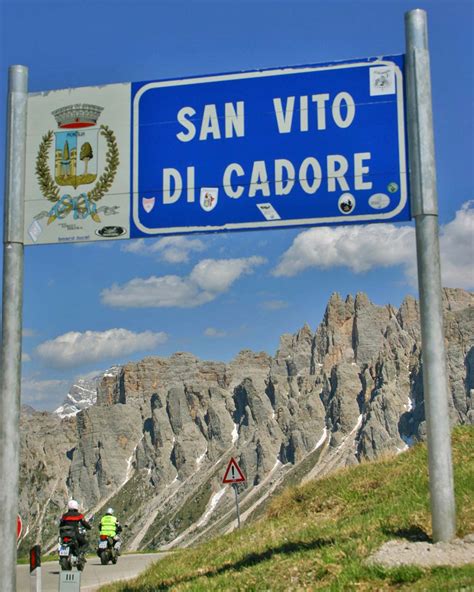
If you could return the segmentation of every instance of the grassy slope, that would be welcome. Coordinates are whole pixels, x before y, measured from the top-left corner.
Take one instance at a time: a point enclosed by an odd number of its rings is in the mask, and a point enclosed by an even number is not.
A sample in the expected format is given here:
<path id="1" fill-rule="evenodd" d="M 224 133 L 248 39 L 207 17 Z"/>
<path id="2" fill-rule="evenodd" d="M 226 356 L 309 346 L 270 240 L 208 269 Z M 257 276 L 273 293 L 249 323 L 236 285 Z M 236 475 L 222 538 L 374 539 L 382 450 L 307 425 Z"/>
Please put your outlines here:
<path id="1" fill-rule="evenodd" d="M 430 535 L 426 446 L 418 445 L 397 457 L 342 470 L 327 478 L 289 489 L 273 501 L 265 516 L 253 524 L 194 548 L 180 551 L 155 565 L 131 583 L 103 587 L 100 592 L 155 592 L 161 590 L 191 590 L 198 591 L 225 590 L 371 590 L 406 590 L 413 591 L 474 590 L 474 563 L 467 567 L 423 569 L 414 567 L 391 569 L 364 566 L 364 559 L 385 541 L 398 537 L 425 541 Z M 474 428 L 463 427 L 454 430 L 453 447 L 459 537 L 474 531 Z"/>

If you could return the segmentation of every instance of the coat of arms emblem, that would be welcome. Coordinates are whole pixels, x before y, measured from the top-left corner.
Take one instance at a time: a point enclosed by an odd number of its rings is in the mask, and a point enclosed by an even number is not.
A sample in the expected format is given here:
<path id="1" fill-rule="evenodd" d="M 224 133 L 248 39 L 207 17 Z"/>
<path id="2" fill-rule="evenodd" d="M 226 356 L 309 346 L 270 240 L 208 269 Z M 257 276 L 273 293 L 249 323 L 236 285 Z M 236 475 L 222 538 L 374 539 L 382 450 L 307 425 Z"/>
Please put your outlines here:
<path id="1" fill-rule="evenodd" d="M 42 138 L 38 151 L 36 162 L 36 174 L 40 188 L 44 197 L 54 204 L 48 214 L 48 225 L 57 219 L 63 219 L 72 212 L 75 219 L 83 219 L 89 216 L 96 222 L 101 222 L 96 204 L 111 187 L 119 164 L 119 153 L 114 133 L 107 125 L 96 126 L 103 109 L 99 106 L 90 104 L 76 104 L 59 108 L 52 112 L 58 126 L 58 131 L 49 131 Z M 99 178 L 99 134 L 103 136 L 107 143 L 107 152 L 105 156 L 105 166 Z M 80 186 L 90 185 L 96 182 L 89 190 L 74 196 L 60 188 L 69 186 L 76 190 Z M 54 178 L 50 175 L 49 156 L 54 138 Z"/>
<path id="2" fill-rule="evenodd" d="M 144 196 L 142 199 L 143 210 L 144 209 L 146 213 L 150 213 L 154 207 L 155 205 L 155 197 L 145 198 Z"/>

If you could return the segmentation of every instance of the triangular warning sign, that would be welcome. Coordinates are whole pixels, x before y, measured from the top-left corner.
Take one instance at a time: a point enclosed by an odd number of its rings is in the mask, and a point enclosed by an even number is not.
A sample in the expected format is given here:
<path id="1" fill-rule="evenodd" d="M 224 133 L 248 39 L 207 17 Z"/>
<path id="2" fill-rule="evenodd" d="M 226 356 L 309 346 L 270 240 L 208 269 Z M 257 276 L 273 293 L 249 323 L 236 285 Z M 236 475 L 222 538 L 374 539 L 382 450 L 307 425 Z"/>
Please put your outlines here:
<path id="1" fill-rule="evenodd" d="M 236 460 L 232 457 L 227 467 L 223 480 L 223 484 L 230 483 L 234 483 L 245 482 L 246 479 Z"/>

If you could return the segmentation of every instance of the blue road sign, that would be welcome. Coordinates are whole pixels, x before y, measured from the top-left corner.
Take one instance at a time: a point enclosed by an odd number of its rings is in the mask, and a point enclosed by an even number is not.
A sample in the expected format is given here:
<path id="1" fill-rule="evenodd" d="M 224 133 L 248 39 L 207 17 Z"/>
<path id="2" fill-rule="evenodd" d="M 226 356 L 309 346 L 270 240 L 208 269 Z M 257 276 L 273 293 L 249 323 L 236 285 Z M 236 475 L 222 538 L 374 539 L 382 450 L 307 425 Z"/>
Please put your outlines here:
<path id="1" fill-rule="evenodd" d="M 409 220 L 404 103 L 403 55 L 325 64 L 168 80 L 68 89 L 29 95 L 25 187 L 25 244 L 125 239 L 158 235 L 318 225 L 398 221 Z"/>
<path id="2" fill-rule="evenodd" d="M 403 55 L 328 64 L 198 77 L 190 79 L 132 83 L 132 196 L 130 237 L 138 237 L 178 233 L 409 220 L 410 216 L 408 203 L 403 72 Z"/>

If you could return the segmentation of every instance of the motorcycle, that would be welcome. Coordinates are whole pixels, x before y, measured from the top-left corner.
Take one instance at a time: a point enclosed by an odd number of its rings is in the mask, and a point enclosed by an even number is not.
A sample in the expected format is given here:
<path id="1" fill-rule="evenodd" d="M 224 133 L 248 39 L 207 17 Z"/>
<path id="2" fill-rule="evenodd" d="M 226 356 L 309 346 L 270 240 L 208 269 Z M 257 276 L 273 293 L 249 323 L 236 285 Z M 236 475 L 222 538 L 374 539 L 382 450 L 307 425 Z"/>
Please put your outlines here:
<path id="1" fill-rule="evenodd" d="M 74 538 L 66 536 L 61 536 L 59 540 L 58 550 L 60 567 L 62 571 L 71 571 L 73 567 L 76 567 L 78 571 L 82 571 L 84 568 L 86 560 L 84 552 L 79 551 L 78 543 Z"/>
<path id="2" fill-rule="evenodd" d="M 121 540 L 117 537 L 113 537 L 105 535 L 100 535 L 97 551 L 97 554 L 99 557 L 102 565 L 107 565 L 110 560 L 113 564 L 117 563 L 120 552 Z"/>

